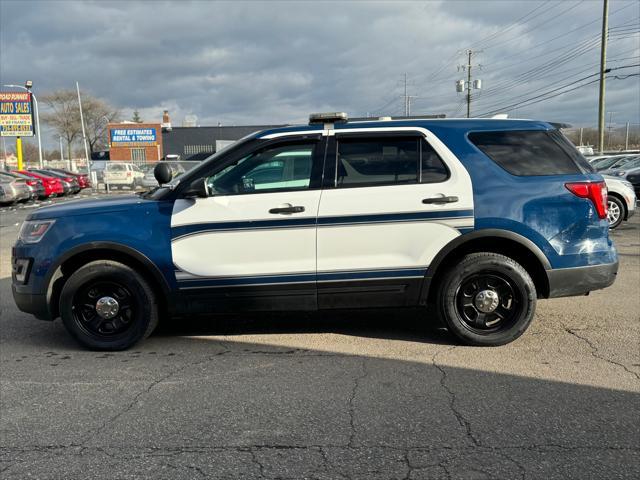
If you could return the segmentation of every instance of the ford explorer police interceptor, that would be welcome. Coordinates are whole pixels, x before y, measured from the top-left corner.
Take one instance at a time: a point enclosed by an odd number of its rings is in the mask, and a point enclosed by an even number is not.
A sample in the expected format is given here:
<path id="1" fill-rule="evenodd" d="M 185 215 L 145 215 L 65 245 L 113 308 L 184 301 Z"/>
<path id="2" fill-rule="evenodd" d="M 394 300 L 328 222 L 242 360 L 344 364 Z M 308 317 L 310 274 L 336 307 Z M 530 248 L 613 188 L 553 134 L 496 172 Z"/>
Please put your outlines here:
<path id="1" fill-rule="evenodd" d="M 67 203 L 34 210 L 23 224 L 13 251 L 12 293 L 19 308 L 41 319 L 61 318 L 68 331 L 86 348 L 110 350 L 124 349 L 149 336 L 161 317 L 173 318 L 221 312 L 409 307 L 432 305 L 451 332 L 468 345 L 502 345 L 519 337 L 533 320 L 537 299 L 584 294 L 613 284 L 618 266 L 617 253 L 609 237 L 606 187 L 602 179 L 552 123 L 526 120 L 484 119 L 392 120 L 349 122 L 344 114 L 317 114 L 308 124 L 257 132 L 220 151 L 194 169 L 172 180 L 170 168 L 160 162 L 155 171 L 160 187 L 140 195 Z"/>

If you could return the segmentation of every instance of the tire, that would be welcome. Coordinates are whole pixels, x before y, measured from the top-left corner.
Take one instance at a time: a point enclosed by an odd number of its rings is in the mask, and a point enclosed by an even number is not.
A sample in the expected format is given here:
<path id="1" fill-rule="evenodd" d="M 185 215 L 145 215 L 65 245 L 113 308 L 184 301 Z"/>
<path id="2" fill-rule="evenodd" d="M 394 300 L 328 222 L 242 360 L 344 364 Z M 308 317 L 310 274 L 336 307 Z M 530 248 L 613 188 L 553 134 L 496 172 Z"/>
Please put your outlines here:
<path id="1" fill-rule="evenodd" d="M 441 278 L 437 294 L 436 306 L 438 314 L 447 326 L 451 333 L 467 345 L 485 346 L 498 346 L 512 342 L 524 333 L 534 318 L 537 296 L 535 286 L 530 276 L 522 266 L 511 258 L 496 253 L 482 252 L 467 255 L 447 270 Z M 482 305 L 483 298 L 486 303 Z"/>
<path id="2" fill-rule="evenodd" d="M 609 224 L 609 229 L 615 229 L 621 224 L 624 219 L 626 213 L 626 209 L 624 204 L 622 200 L 617 197 L 613 195 L 608 195 L 608 212 L 607 217 Z"/>
<path id="3" fill-rule="evenodd" d="M 101 260 L 88 263 L 73 273 L 63 286 L 60 297 L 60 311 L 63 323 L 70 334 L 83 346 L 92 350 L 114 351 L 127 349 L 151 334 L 158 324 L 159 315 L 156 295 L 146 280 L 131 268 L 118 262 L 106 260 Z M 109 311 L 108 298 L 117 302 L 117 312 Z M 98 314 L 97 305 L 103 300 L 102 315 Z"/>

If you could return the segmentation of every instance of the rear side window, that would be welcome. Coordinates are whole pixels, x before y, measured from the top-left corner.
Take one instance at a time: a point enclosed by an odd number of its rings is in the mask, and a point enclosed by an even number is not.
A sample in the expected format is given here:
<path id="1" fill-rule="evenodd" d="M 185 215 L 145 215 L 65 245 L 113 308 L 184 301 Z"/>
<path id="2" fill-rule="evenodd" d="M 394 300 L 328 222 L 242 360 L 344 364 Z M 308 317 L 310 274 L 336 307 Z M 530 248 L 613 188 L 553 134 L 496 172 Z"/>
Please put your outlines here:
<path id="1" fill-rule="evenodd" d="M 530 131 L 509 131 L 475 132 L 469 134 L 469 140 L 492 160 L 512 175 L 521 176 L 535 176 L 573 174 L 584 173 L 586 167 L 580 168 L 570 149 L 576 150 L 573 146 L 564 144 L 566 140 L 558 131 Z"/>
<path id="2" fill-rule="evenodd" d="M 426 183 L 440 182 L 448 179 L 448 171 L 440 158 L 430 145 L 420 138 L 416 137 L 394 137 L 390 136 L 375 138 L 339 138 L 338 143 L 338 153 L 336 177 L 336 186 L 342 187 L 406 184 L 421 182 Z"/>

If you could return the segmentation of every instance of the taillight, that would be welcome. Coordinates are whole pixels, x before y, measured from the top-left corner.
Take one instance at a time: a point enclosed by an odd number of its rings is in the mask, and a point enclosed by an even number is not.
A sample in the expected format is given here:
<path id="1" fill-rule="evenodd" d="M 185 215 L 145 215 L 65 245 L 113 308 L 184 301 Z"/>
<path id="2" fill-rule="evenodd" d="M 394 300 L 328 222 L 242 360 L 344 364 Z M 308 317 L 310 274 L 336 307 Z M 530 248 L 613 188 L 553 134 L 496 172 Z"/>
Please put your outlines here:
<path id="1" fill-rule="evenodd" d="M 127 171 L 127 177 L 130 177 L 132 174 L 130 171 Z"/>
<path id="2" fill-rule="evenodd" d="M 605 181 L 601 182 L 573 182 L 565 184 L 566 188 L 575 195 L 581 198 L 587 198 L 591 200 L 595 207 L 598 214 L 599 218 L 603 219 L 607 217 L 608 202 L 607 199 L 608 193 Z"/>

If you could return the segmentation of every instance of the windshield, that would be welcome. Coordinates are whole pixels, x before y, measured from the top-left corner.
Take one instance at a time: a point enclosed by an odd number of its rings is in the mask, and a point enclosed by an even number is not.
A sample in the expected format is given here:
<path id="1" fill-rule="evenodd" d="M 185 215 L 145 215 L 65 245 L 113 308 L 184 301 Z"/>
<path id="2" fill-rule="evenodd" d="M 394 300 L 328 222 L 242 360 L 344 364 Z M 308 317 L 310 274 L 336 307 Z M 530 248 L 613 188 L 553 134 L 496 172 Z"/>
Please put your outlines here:
<path id="1" fill-rule="evenodd" d="M 606 169 L 610 167 L 615 163 L 621 160 L 622 157 L 617 156 L 619 157 L 610 157 L 603 159 L 594 162 L 592 166 L 598 171 Z"/>
<path id="2" fill-rule="evenodd" d="M 636 166 L 640 165 L 640 157 L 625 157 L 625 158 L 614 163 L 610 168 L 612 169 L 629 168 L 633 168 Z"/>

